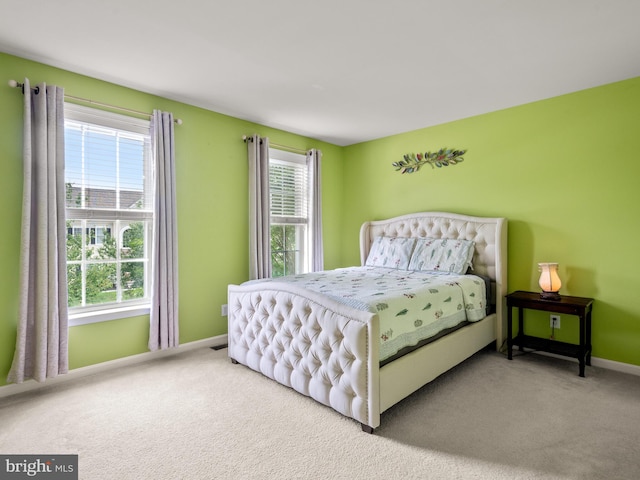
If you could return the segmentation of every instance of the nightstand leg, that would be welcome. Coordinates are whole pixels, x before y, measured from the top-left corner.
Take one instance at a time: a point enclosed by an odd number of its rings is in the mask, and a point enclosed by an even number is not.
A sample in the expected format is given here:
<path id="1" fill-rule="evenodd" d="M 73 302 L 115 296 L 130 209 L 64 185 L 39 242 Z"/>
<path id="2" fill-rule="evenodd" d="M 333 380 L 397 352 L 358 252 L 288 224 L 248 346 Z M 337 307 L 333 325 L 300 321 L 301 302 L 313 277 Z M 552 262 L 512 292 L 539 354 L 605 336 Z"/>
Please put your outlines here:
<path id="1" fill-rule="evenodd" d="M 592 351 L 591 336 L 591 311 L 589 311 L 586 316 L 586 347 L 587 351 L 586 360 L 586 365 L 591 366 L 591 355 Z"/>
<path id="2" fill-rule="evenodd" d="M 512 347 L 513 343 L 512 342 L 512 309 L 511 305 L 507 305 L 508 316 L 507 333 L 507 349 L 508 359 L 512 361 Z"/>
<path id="3" fill-rule="evenodd" d="M 519 326 L 518 335 L 521 339 L 524 335 L 524 310 L 521 306 L 518 309 L 518 316 Z M 519 350 L 520 352 L 524 352 L 524 347 L 521 340 L 519 343 Z"/>
<path id="4" fill-rule="evenodd" d="M 579 318 L 580 325 L 580 329 L 579 336 L 580 334 L 579 343 L 579 377 L 585 377 L 585 364 L 587 352 L 586 351 L 586 320 L 584 315 L 580 315 Z"/>

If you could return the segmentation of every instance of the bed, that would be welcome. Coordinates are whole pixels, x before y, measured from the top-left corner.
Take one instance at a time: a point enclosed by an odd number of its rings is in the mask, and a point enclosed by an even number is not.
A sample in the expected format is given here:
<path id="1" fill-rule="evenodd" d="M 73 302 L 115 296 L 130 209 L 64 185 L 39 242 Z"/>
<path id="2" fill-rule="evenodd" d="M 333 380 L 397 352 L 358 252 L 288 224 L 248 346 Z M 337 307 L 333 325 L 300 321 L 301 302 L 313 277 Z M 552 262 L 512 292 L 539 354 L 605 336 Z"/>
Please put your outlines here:
<path id="1" fill-rule="evenodd" d="M 421 212 L 387 219 L 365 222 L 360 229 L 361 268 L 363 275 L 385 269 L 402 279 L 414 276 L 415 258 L 384 264 L 391 256 L 380 259 L 373 253 L 382 251 L 380 245 L 413 244 L 413 253 L 435 240 L 443 244 L 453 241 L 470 247 L 468 272 L 453 271 L 452 275 L 469 273 L 475 279 L 482 279 L 486 288 L 485 305 L 468 306 L 465 300 L 458 302 L 458 309 L 475 308 L 477 319 L 462 321 L 449 333 L 419 342 L 381 360 L 381 352 L 385 351 L 386 326 L 381 326 L 381 319 L 389 309 L 397 318 L 409 315 L 388 307 L 387 299 L 368 306 L 358 298 L 343 298 L 335 292 L 308 288 L 312 281 L 294 282 L 281 279 L 267 279 L 228 286 L 228 355 L 233 362 L 242 364 L 359 422 L 365 432 L 372 433 L 380 424 L 381 413 L 445 372 L 487 346 L 501 346 L 505 337 L 506 325 L 503 316 L 507 282 L 507 221 L 503 218 L 486 218 L 439 212 Z M 457 276 L 448 283 L 459 285 L 461 278 Z M 406 293 L 403 300 L 408 301 L 413 293 Z M 477 315 L 479 307 L 486 309 L 482 315 Z M 387 294 L 386 285 L 379 294 Z M 341 284 L 335 289 L 346 291 Z M 395 257 L 405 255 L 394 251 Z M 426 302 L 430 310 L 432 302 Z"/>

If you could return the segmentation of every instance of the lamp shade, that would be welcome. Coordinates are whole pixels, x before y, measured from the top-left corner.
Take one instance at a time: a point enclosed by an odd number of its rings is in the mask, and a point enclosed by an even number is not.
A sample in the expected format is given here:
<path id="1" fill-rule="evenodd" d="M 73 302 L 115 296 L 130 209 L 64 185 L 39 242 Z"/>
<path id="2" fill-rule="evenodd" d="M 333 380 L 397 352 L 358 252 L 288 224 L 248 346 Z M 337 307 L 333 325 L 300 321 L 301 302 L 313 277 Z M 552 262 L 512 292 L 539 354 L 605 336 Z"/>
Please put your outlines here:
<path id="1" fill-rule="evenodd" d="M 540 272 L 539 285 L 542 290 L 542 298 L 559 299 L 558 292 L 562 284 L 558 272 L 558 263 L 538 263 L 539 270 Z"/>

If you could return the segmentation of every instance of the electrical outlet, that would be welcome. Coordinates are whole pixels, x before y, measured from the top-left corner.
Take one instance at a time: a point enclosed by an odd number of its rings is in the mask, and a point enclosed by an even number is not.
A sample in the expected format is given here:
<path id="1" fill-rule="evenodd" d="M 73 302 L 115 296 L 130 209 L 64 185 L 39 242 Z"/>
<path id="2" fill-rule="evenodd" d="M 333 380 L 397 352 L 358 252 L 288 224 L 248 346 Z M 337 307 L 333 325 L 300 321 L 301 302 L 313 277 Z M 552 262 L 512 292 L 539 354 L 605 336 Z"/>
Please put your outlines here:
<path id="1" fill-rule="evenodd" d="M 550 315 L 550 326 L 551 328 L 560 329 L 560 315 L 552 315 L 554 314 Z"/>
<path id="2" fill-rule="evenodd" d="M 228 306 L 227 304 L 223 304 L 221 307 L 221 316 L 227 316 L 228 314 Z"/>

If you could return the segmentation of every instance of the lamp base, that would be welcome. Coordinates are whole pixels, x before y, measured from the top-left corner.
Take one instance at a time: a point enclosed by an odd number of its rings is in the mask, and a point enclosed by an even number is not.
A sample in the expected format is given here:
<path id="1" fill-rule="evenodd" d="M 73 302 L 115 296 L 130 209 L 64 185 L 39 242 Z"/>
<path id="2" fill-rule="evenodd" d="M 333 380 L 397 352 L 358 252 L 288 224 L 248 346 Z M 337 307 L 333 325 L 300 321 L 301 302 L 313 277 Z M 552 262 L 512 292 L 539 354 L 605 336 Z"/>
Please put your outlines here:
<path id="1" fill-rule="evenodd" d="M 541 298 L 547 300 L 558 301 L 562 300 L 561 299 L 560 295 L 556 292 L 546 292 L 544 291 L 540 293 Z"/>

